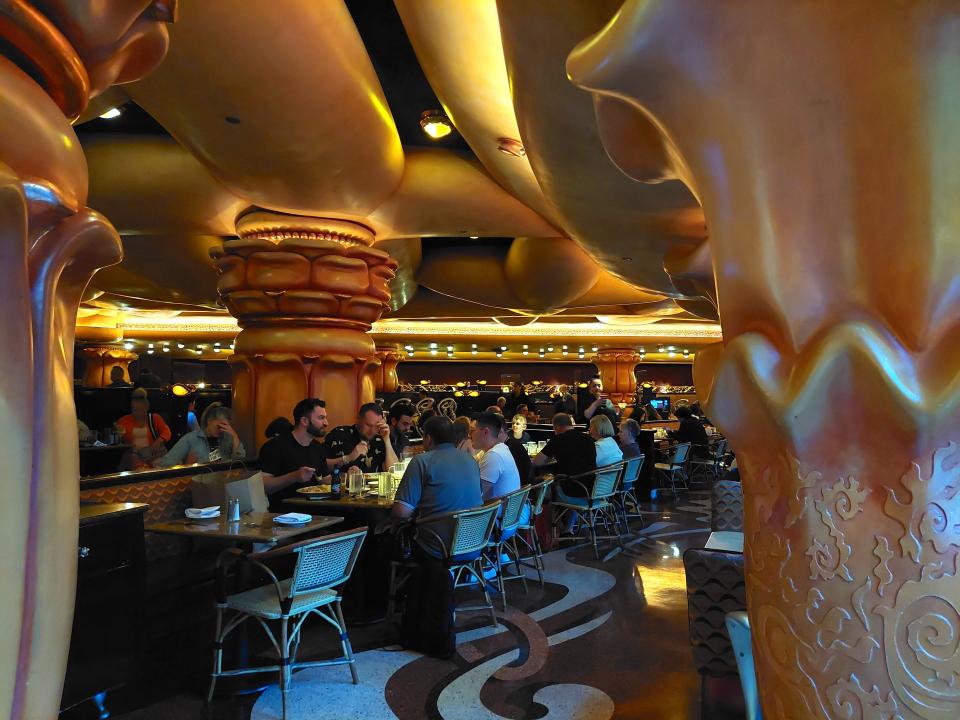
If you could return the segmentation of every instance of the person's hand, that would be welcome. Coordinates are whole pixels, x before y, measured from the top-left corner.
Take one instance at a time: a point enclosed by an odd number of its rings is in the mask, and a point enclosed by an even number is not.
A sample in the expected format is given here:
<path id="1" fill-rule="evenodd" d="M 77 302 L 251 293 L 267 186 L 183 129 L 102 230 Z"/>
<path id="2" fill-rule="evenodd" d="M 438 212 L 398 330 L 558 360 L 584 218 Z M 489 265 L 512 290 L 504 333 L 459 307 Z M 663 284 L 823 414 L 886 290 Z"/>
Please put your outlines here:
<path id="1" fill-rule="evenodd" d="M 380 437 L 386 441 L 389 437 L 390 433 L 390 429 L 388 424 L 382 419 L 377 426 L 377 431 Z"/>
<path id="2" fill-rule="evenodd" d="M 362 441 L 357 444 L 352 452 L 347 456 L 349 461 L 352 462 L 356 460 L 360 457 L 366 455 L 368 450 L 368 444 L 366 441 Z"/>
<path id="3" fill-rule="evenodd" d="M 298 477 L 297 482 L 304 483 L 312 482 L 316 474 L 316 469 L 308 466 L 302 466 L 297 471 Z"/>
<path id="4" fill-rule="evenodd" d="M 237 437 L 236 431 L 232 427 L 230 423 L 226 419 L 222 419 L 218 422 L 218 426 L 221 431 L 229 434 L 235 438 Z"/>

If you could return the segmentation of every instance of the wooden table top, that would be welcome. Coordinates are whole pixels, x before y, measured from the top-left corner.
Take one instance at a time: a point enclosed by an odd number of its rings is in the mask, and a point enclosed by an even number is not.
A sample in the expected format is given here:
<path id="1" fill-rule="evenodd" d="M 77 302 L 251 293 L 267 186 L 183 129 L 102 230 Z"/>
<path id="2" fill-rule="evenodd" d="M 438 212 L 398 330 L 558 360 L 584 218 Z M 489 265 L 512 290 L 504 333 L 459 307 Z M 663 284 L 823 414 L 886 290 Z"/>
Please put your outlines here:
<path id="1" fill-rule="evenodd" d="M 307 496 L 303 495 L 285 500 L 285 504 L 295 508 L 299 511 L 306 512 L 305 508 L 312 509 L 324 508 L 328 510 L 333 509 L 339 509 L 344 511 L 361 509 L 382 510 L 389 510 L 393 504 L 393 500 L 373 493 L 360 496 L 343 496 L 339 498 L 323 498 L 311 499 Z"/>
<path id="2" fill-rule="evenodd" d="M 155 523 L 145 526 L 145 530 L 156 533 L 195 537 L 203 537 L 235 542 L 276 544 L 308 533 L 335 525 L 343 521 L 343 517 L 315 515 L 309 521 L 300 525 L 283 525 L 274 523 L 273 519 L 282 513 L 268 513 L 252 512 L 242 516 L 239 521 L 229 522 L 223 516 L 210 519 L 195 519 L 185 518 L 167 522 Z"/>

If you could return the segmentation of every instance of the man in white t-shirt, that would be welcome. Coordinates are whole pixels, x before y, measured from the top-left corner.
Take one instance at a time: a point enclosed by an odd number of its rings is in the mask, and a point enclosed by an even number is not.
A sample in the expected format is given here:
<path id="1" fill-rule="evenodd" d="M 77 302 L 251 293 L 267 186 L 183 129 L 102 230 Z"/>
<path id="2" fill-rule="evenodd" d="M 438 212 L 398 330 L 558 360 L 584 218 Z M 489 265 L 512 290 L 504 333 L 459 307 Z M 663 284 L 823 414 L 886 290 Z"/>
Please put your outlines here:
<path id="1" fill-rule="evenodd" d="M 480 460 L 480 474 L 483 501 L 488 502 L 520 489 L 521 485 L 519 472 L 510 450 L 500 439 L 504 421 L 503 416 L 492 412 L 483 412 L 476 417 L 476 424 L 471 436 L 474 448 L 482 450 L 484 454 Z"/>

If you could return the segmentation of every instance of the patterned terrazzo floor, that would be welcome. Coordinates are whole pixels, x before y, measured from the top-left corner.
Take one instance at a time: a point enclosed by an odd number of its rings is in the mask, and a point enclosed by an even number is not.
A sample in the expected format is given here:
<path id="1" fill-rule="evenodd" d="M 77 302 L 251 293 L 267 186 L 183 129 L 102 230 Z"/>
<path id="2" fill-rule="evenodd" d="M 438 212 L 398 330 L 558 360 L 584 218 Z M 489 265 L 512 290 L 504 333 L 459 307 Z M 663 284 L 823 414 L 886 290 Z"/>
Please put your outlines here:
<path id="1" fill-rule="evenodd" d="M 480 617 L 463 616 L 456 657 L 446 662 L 391 648 L 384 624 L 352 629 L 361 684 L 352 686 L 347 669 L 340 667 L 307 669 L 295 674 L 288 700 L 289 720 L 361 718 L 484 720 L 550 718 L 564 720 L 606 720 L 613 718 L 700 719 L 719 720 L 744 717 L 737 681 L 709 681 L 701 702 L 701 680 L 693 668 L 687 636 L 685 581 L 681 557 L 684 548 L 703 545 L 708 535 L 709 502 L 705 494 L 692 493 L 677 503 L 645 507 L 646 529 L 620 544 L 603 546 L 599 562 L 588 546 L 569 547 L 547 554 L 546 586 L 542 591 L 534 578 L 526 595 L 517 582 L 508 588 L 509 605 L 497 630 L 483 625 Z M 118 717 L 129 720 L 201 717 L 213 720 L 272 720 L 280 717 L 280 693 L 275 684 L 257 695 L 217 700 L 205 709 L 197 692 L 204 681 L 200 676 L 193 687 Z M 302 657 L 332 653 L 331 634 L 320 629 L 305 634 Z"/>

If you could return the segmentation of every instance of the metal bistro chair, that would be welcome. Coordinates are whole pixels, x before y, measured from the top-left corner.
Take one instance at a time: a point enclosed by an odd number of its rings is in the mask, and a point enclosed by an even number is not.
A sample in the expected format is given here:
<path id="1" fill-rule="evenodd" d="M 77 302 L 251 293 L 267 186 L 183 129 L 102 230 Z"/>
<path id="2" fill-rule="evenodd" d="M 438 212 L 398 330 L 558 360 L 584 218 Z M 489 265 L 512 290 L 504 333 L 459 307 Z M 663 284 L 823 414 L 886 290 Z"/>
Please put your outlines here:
<path id="1" fill-rule="evenodd" d="M 711 478 L 715 479 L 721 477 L 724 467 L 724 461 L 727 453 L 728 443 L 727 439 L 721 439 L 716 442 L 711 444 L 708 449 L 708 457 L 703 458 L 691 457 L 689 461 L 690 473 L 690 477 L 691 481 L 695 478 L 707 481 Z"/>
<path id="2" fill-rule="evenodd" d="M 341 596 L 336 589 L 349 579 L 367 531 L 362 528 L 304 541 L 261 553 L 246 555 L 236 548 L 225 549 L 218 558 L 218 595 L 213 669 L 207 701 L 212 699 L 218 677 L 277 671 L 282 696 L 283 716 L 286 717 L 286 700 L 293 671 L 299 668 L 349 664 L 354 685 L 359 682 L 355 661 L 341 610 Z M 261 625 L 277 652 L 279 665 L 224 670 L 222 666 L 223 642 L 232 631 L 249 618 L 254 618 Z M 340 658 L 324 661 L 295 662 L 304 620 L 314 614 L 337 629 L 344 655 Z M 226 595 L 227 570 L 233 560 L 249 563 L 267 575 L 271 583 L 244 592 Z M 296 564 L 291 579 L 279 580 L 270 568 L 261 561 L 297 554 Z M 279 640 L 268 624 L 270 620 L 279 621 Z"/>
<path id="3" fill-rule="evenodd" d="M 524 567 L 535 569 L 538 575 L 540 586 L 544 588 L 544 578 L 543 573 L 545 568 L 543 560 L 543 550 L 535 527 L 536 519 L 542 512 L 543 505 L 554 479 L 550 478 L 529 487 L 530 512 L 528 522 L 518 526 L 518 531 L 516 536 L 524 546 L 520 552 L 527 552 L 519 558 L 519 564 Z"/>
<path id="4" fill-rule="evenodd" d="M 634 493 L 635 485 L 640 475 L 643 464 L 646 457 L 642 454 L 634 458 L 630 458 L 626 460 L 622 479 L 614 499 L 615 506 L 623 521 L 623 528 L 626 533 L 630 533 L 629 518 L 639 518 L 641 530 L 644 526 L 643 518 L 640 509 L 640 505 Z M 630 513 L 627 508 L 627 502 L 632 503 L 635 511 Z"/>
<path id="5" fill-rule="evenodd" d="M 620 535 L 618 514 L 614 504 L 615 495 L 620 484 L 626 464 L 621 461 L 589 472 L 558 479 L 558 499 L 552 504 L 562 510 L 556 519 L 558 524 L 567 512 L 576 512 L 586 523 L 596 559 L 600 560 L 597 539 L 619 539 Z M 579 486 L 585 492 L 583 497 L 568 496 L 563 491 L 563 485 L 572 484 Z M 610 522 L 614 525 L 615 535 L 598 536 L 597 527 L 599 522 L 603 522 L 606 528 Z M 593 487 L 589 490 L 583 481 L 594 477 Z"/>
<path id="6" fill-rule="evenodd" d="M 527 589 L 526 579 L 520 562 L 520 552 L 516 544 L 516 536 L 524 515 L 531 486 L 525 486 L 518 490 L 501 497 L 502 511 L 494 529 L 493 537 L 488 544 L 486 554 L 488 561 L 496 568 L 496 574 L 503 610 L 506 611 L 506 598 L 505 581 L 521 579 L 526 593 Z M 504 552 L 512 561 L 517 572 L 513 575 L 505 575 L 502 560 Z"/>
<path id="7" fill-rule="evenodd" d="M 687 460 L 691 447 L 690 442 L 677 445 L 670 449 L 665 462 L 661 463 L 655 463 L 654 470 L 660 478 L 670 484 L 673 495 L 677 496 L 678 478 L 683 490 L 688 490 L 687 479 Z"/>
<path id="8" fill-rule="evenodd" d="M 489 584 L 484 576 L 483 552 L 489 543 L 501 504 L 498 499 L 482 507 L 434 515 L 418 520 L 416 524 L 419 543 L 420 536 L 429 539 L 428 545 L 439 550 L 442 558 L 453 576 L 454 589 L 469 587 L 474 583 L 462 579 L 465 574 L 475 578 L 484 596 L 485 604 L 477 606 L 454 608 L 454 620 L 457 612 L 489 611 L 494 628 L 499 627 L 488 589 Z M 391 566 L 389 619 L 395 615 L 394 598 L 410 577 L 406 567 L 400 562 L 392 562 Z M 432 527 L 450 525 L 450 541 L 445 541 Z"/>

